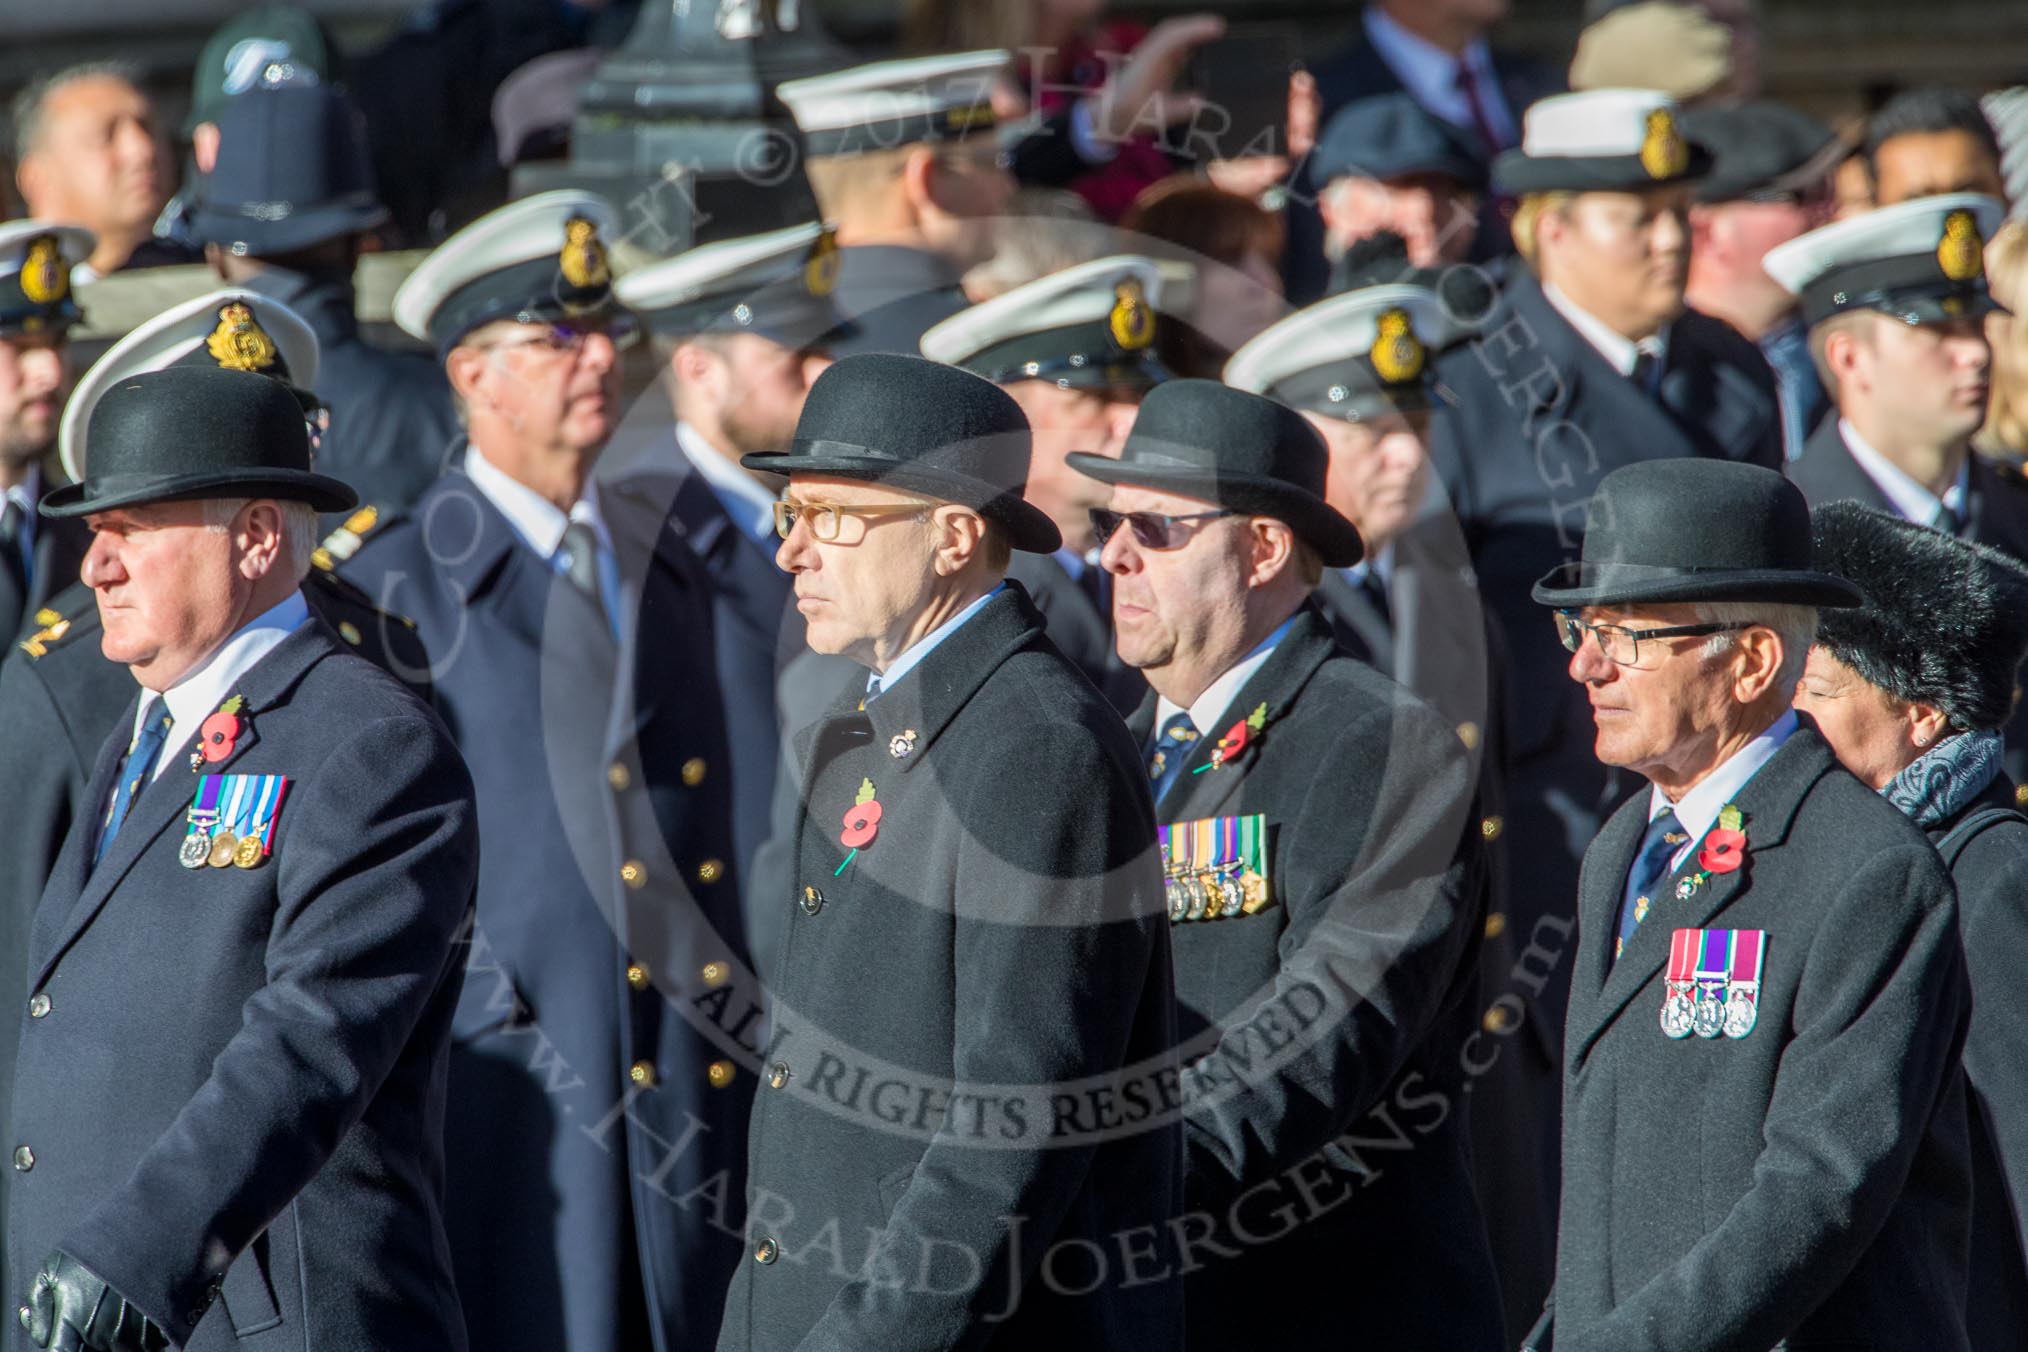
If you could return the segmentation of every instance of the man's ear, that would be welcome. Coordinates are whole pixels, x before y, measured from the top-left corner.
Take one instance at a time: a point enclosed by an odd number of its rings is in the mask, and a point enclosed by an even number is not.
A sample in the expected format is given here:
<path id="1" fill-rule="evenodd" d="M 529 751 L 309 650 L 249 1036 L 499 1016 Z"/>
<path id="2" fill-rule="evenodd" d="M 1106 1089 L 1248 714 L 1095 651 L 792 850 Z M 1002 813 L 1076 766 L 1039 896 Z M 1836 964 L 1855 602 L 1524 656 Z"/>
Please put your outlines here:
<path id="1" fill-rule="evenodd" d="M 913 215 L 919 219 L 931 214 L 941 214 L 943 210 L 939 198 L 942 171 L 934 151 L 928 146 L 919 144 L 910 149 L 903 160 L 900 178 L 904 197 Z"/>
<path id="2" fill-rule="evenodd" d="M 22 157 L 17 166 L 15 174 L 16 188 L 24 204 L 24 211 L 32 215 L 37 208 L 26 204 L 40 202 L 45 196 L 43 189 L 48 186 L 50 169 L 47 163 L 47 157 L 42 151 L 32 151 Z"/>
<path id="3" fill-rule="evenodd" d="M 971 509 L 947 504 L 935 508 L 931 518 L 934 534 L 934 568 L 939 576 L 951 576 L 963 570 L 983 549 L 986 530 L 985 518 Z"/>
<path id="4" fill-rule="evenodd" d="M 285 517 L 279 503 L 266 499 L 256 499 L 244 509 L 237 533 L 243 542 L 244 553 L 240 565 L 243 576 L 252 581 L 266 576 L 278 566 L 281 559 Z"/>
<path id="5" fill-rule="evenodd" d="M 1246 582 L 1251 587 L 1258 587 L 1266 584 L 1294 567 L 1296 536 L 1287 524 L 1274 518 L 1254 517 L 1249 520 L 1251 567 Z"/>
<path id="6" fill-rule="evenodd" d="M 454 392 L 469 405 L 478 406 L 481 402 L 477 393 L 491 354 L 475 347 L 461 345 L 452 348 L 445 361 L 446 377 Z"/>
<path id="7" fill-rule="evenodd" d="M 1783 643 L 1775 631 L 1764 626 L 1756 625 L 1737 632 L 1732 655 L 1735 665 L 1735 698 L 1742 703 L 1751 703 L 1760 699 L 1773 688 L 1784 659 Z"/>

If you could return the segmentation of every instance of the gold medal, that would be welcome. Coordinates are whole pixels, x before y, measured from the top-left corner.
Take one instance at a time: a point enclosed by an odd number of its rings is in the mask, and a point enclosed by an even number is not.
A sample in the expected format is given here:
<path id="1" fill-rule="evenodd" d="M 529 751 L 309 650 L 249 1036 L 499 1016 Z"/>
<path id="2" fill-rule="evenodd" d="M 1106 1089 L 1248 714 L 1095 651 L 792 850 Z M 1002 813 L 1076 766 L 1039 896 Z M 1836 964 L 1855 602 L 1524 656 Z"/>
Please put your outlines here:
<path id="1" fill-rule="evenodd" d="M 237 837 L 227 829 L 219 832 L 213 837 L 207 862 L 210 867 L 221 868 L 229 866 L 234 860 L 239 842 Z"/>
<path id="2" fill-rule="evenodd" d="M 1265 879 L 1256 871 L 1250 868 L 1242 874 L 1241 885 L 1244 896 L 1242 909 L 1245 914 L 1252 915 L 1266 908 L 1269 903 Z"/>
<path id="3" fill-rule="evenodd" d="M 240 839 L 234 852 L 232 862 L 240 869 L 252 869 L 259 866 L 267 856 L 259 835 L 249 835 Z"/>

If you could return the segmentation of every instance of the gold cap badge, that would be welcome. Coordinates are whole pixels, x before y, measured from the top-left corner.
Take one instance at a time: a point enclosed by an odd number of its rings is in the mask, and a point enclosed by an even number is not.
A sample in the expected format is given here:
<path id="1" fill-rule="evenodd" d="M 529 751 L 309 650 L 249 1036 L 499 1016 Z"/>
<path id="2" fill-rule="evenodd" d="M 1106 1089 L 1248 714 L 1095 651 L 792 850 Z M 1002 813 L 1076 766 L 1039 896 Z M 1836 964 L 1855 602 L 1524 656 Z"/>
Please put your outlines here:
<path id="1" fill-rule="evenodd" d="M 276 363 L 277 349 L 273 339 L 261 329 L 248 306 L 235 300 L 220 309 L 218 325 L 207 339 L 207 351 L 221 369 L 267 372 Z"/>
<path id="2" fill-rule="evenodd" d="M 565 280 L 573 287 L 582 289 L 606 286 L 610 280 L 610 268 L 604 246 L 598 237 L 596 224 L 583 217 L 572 217 L 565 224 L 566 242 L 559 258 L 559 266 Z"/>
<path id="3" fill-rule="evenodd" d="M 1968 282 L 1983 275 L 1983 241 L 1972 212 L 1960 208 L 1949 213 L 1944 221 L 1944 231 L 1937 250 L 1939 265 L 1945 277 L 1954 282 Z"/>
<path id="4" fill-rule="evenodd" d="M 1659 180 L 1679 176 L 1688 168 L 1690 157 L 1689 147 L 1680 134 L 1672 110 L 1658 107 L 1647 114 L 1645 135 L 1639 154 L 1641 164 L 1650 177 Z"/>
<path id="5" fill-rule="evenodd" d="M 61 301 L 70 293 L 70 276 L 55 236 L 45 234 L 35 238 L 29 243 L 20 275 L 19 284 L 24 295 L 30 302 L 40 305 L 49 305 Z"/>
<path id="6" fill-rule="evenodd" d="M 1154 311 L 1145 303 L 1143 288 L 1139 280 L 1130 278 L 1117 284 L 1115 288 L 1116 301 L 1109 317 L 1110 331 L 1116 343 L 1124 350 L 1133 352 L 1145 349 L 1154 341 L 1156 326 Z"/>
<path id="7" fill-rule="evenodd" d="M 1423 372 L 1427 359 L 1427 350 L 1413 332 L 1408 314 L 1401 308 L 1391 308 L 1381 313 L 1378 319 L 1378 334 L 1370 352 L 1370 359 L 1377 375 L 1388 384 L 1400 384 L 1417 379 Z"/>
<path id="8" fill-rule="evenodd" d="M 836 289 L 842 264 L 841 252 L 834 230 L 824 229 L 812 244 L 805 263 L 804 280 L 807 291 L 816 297 L 828 297 Z"/>

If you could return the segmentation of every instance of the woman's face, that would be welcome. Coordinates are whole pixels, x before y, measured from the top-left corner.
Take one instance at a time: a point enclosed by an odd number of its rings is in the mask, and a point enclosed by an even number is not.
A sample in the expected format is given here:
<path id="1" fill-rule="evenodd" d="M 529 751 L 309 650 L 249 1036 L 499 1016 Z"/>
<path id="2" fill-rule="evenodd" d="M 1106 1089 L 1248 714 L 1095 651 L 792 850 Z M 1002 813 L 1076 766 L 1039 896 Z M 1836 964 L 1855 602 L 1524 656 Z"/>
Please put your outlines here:
<path id="1" fill-rule="evenodd" d="M 1794 708 L 1810 715 L 1844 767 L 1876 791 L 1883 788 L 1921 753 L 1913 741 L 1908 706 L 1868 682 L 1821 646 L 1812 647 L 1804 673 L 1796 692 Z"/>

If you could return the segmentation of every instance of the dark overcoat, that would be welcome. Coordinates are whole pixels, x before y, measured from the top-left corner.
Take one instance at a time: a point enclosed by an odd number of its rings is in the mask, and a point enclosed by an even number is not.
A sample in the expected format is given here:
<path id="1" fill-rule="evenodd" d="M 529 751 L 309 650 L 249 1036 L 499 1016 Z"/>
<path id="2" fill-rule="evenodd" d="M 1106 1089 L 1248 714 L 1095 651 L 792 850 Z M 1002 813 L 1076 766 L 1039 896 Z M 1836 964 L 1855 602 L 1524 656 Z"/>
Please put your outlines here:
<path id="1" fill-rule="evenodd" d="M 599 495 L 622 578 L 621 639 L 587 598 L 535 553 L 464 473 L 451 471 L 425 494 L 410 517 L 370 534 L 346 570 L 387 608 L 413 616 L 431 656 L 437 698 L 477 781 L 483 856 L 475 936 L 453 1044 L 447 1150 L 452 1251 L 474 1345 L 534 1352 L 693 1348 L 712 1336 L 738 1242 L 739 1178 L 759 1013 L 743 962 L 729 822 L 724 722 L 712 669 L 709 600 L 694 558 L 657 506 L 616 487 Z"/>
<path id="2" fill-rule="evenodd" d="M 1017 552 L 1006 575 L 1020 582 L 1044 617 L 1050 641 L 1063 652 L 1123 716 L 1137 707 L 1146 691 L 1145 678 L 1121 661 L 1114 645 L 1109 601 L 1103 606 L 1079 579 L 1074 579 L 1055 557 Z M 1089 565 L 1102 597 L 1110 597 L 1110 579 L 1095 565 Z"/>
<path id="3" fill-rule="evenodd" d="M 81 802 L 102 745 L 135 698 L 135 683 L 127 668 L 104 657 L 100 645 L 102 629 L 93 591 L 78 582 L 48 602 L 58 620 L 40 628 L 0 665 L 0 810 L 8 824 L 8 850 L 0 858 L 0 954 L 24 955 L 37 903 Z M 320 567 L 305 577 L 302 591 L 311 609 L 355 651 L 384 670 L 406 677 L 411 689 L 427 701 L 426 659 L 411 627 L 372 608 L 361 591 Z M 8 1120 L 13 1061 L 28 993 L 22 962 L 0 962 L 0 1121 Z M 19 1292 L 0 1253 L 0 1291 Z M 0 1229 L 5 1225 L 6 1174 L 0 1174 Z"/>
<path id="4" fill-rule="evenodd" d="M 1307 609 L 1232 702 L 1235 720 L 1260 707 L 1263 727 L 1237 760 L 1207 769 L 1221 727 L 1205 730 L 1155 809 L 1163 823 L 1262 815 L 1269 839 L 1268 906 L 1248 915 L 1175 923 L 1172 932 L 1186 1093 L 1187 1198 L 1209 1233 L 1185 1286 L 1188 1347 L 1251 1347 L 1270 1326 L 1278 1348 L 1342 1348 L 1352 1310 L 1361 1338 L 1376 1347 L 1417 1347 L 1441 1329 L 1443 1347 L 1463 1351 L 1505 1348 L 1496 1278 L 1471 1178 L 1460 1046 L 1477 1013 L 1476 945 L 1483 912 L 1483 857 L 1469 756 L 1445 720 L 1396 683 L 1343 653 L 1322 614 Z M 1156 702 L 1151 694 L 1129 725 L 1144 746 L 1153 744 Z"/>
<path id="5" fill-rule="evenodd" d="M 971 304 L 962 288 L 960 271 L 939 255 L 921 249 L 894 245 L 857 245 L 840 248 L 838 282 L 831 299 L 849 326 L 825 339 L 825 347 L 835 358 L 862 353 L 919 354 L 921 335 Z"/>
<path id="6" fill-rule="evenodd" d="M 1968 1276 L 1967 1327 L 1975 1352 L 2021 1352 L 2028 1349 L 2028 1016 L 2021 993 L 2022 973 L 2028 970 L 2028 822 L 2015 811 L 2016 787 L 2004 774 L 1954 818 L 1927 830 L 1952 869 L 1973 1002 L 1963 1061 L 1968 1087 L 1973 1192 L 1971 1257 Z"/>
<path id="7" fill-rule="evenodd" d="M 808 769 L 792 892 L 777 903 L 795 909 L 771 984 L 773 1035 L 751 1131 L 749 1250 L 733 1282 L 718 1346 L 726 1352 L 884 1348 L 1175 1348 L 1181 1339 L 1181 1301 L 1169 1225 L 1180 1209 L 1181 1161 L 1168 940 L 1146 780 L 1123 724 L 1043 634 L 1042 617 L 1011 581 L 890 688 L 864 706 L 851 690 L 796 745 Z M 873 832 L 845 845 L 847 818 L 880 805 Z"/>
<path id="8" fill-rule="evenodd" d="M 1967 498 L 1959 531 L 1961 537 L 1999 550 L 2028 565 L 2028 482 L 2018 470 L 1973 454 L 1969 461 Z M 1826 417 L 1807 443 L 1802 457 L 1786 466 L 1786 471 L 1813 508 L 1829 501 L 1852 500 L 1899 518 L 1900 511 L 1850 453 L 1836 416 Z M 2005 729 L 2007 774 L 2017 784 L 2028 782 L 2028 706 L 2019 707 Z"/>
<path id="9" fill-rule="evenodd" d="M 257 868 L 187 869 L 178 859 L 199 777 L 188 765 L 198 729 L 175 729 L 166 757 L 96 868 L 97 810 L 78 817 L 37 910 L 27 963 L 35 998 L 21 1030 L 10 1140 L 16 1143 L 7 1247 L 17 1282 L 58 1247 L 72 1254 L 189 1349 L 466 1346 L 443 1225 L 445 1080 L 450 1021 L 460 990 L 459 949 L 479 868 L 472 780 L 442 724 L 419 700 L 312 618 L 241 677 L 242 727 L 226 759 L 199 765 L 207 773 L 288 776 L 269 861 Z M 107 802 L 131 735 L 125 724 L 103 742 L 83 801 Z"/>
<path id="10" fill-rule="evenodd" d="M 1554 1352 L 1728 1352 L 1776 1347 L 1965 1349 L 1963 1306 L 1971 1193 L 1960 1060 L 1969 1001 L 1952 884 L 1935 852 L 1909 820 L 1839 766 L 1808 718 L 1735 796 L 1747 842 L 1741 868 L 1711 875 L 1683 897 L 1676 886 L 1700 871 L 1694 847 L 1616 963 L 1610 961 L 1623 889 L 1649 814 L 1645 795 L 1623 806 L 1587 853 L 1581 886 L 1578 959 L 1565 1040 L 1562 1201 L 1554 1307 Z M 1766 936 L 1756 1021 L 1745 1035 L 1667 1037 L 1660 1021 L 1675 930 L 1759 930 Z"/>

